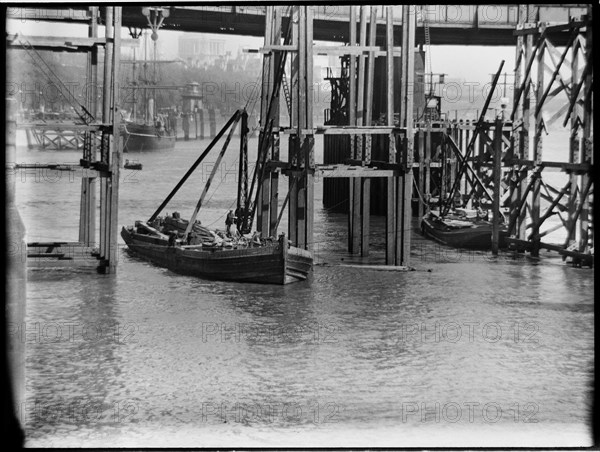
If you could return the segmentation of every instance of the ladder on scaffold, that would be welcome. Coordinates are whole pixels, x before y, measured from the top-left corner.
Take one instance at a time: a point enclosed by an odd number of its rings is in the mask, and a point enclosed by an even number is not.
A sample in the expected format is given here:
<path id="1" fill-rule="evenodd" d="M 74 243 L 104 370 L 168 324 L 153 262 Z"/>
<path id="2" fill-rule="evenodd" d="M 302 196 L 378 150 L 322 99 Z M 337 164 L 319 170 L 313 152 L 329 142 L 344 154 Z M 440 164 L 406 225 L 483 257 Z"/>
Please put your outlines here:
<path id="1" fill-rule="evenodd" d="M 291 112 L 292 108 L 291 103 L 291 99 L 286 73 L 285 75 L 285 71 L 282 76 L 282 84 L 284 92 L 285 100 L 287 106 L 288 112 L 288 113 L 291 117 Z"/>

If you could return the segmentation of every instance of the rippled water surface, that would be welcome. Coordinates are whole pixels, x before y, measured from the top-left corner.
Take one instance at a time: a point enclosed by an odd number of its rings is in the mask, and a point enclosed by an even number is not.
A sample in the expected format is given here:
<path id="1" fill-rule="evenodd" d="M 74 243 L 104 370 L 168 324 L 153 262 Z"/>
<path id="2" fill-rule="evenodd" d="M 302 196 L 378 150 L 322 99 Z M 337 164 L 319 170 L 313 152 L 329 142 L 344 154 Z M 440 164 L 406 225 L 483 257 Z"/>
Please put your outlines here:
<path id="1" fill-rule="evenodd" d="M 346 255 L 346 216 L 321 209 L 322 185 L 318 180 L 315 220 L 317 262 L 311 280 L 283 287 L 207 281 L 179 275 L 132 257 L 122 248 L 117 276 L 53 270 L 29 270 L 27 311 L 27 403 L 23 410 L 29 446 L 48 446 L 360 446 L 589 445 L 593 346 L 593 271 L 565 266 L 560 259 L 529 260 L 519 256 L 458 252 L 422 239 L 415 222 L 410 272 L 370 271 L 351 264 L 383 263 L 383 218 L 371 218 L 372 256 L 364 260 Z M 124 225 L 148 217 L 208 142 L 179 142 L 173 152 L 128 156 L 144 163 L 142 172 L 125 171 L 121 183 L 119 223 Z M 80 180 L 35 181 L 30 174 L 17 183 L 17 201 L 31 240 L 77 240 Z M 232 204 L 236 191 L 237 145 L 233 145 L 200 217 L 204 224 L 224 228 L 224 215 Z M 167 210 L 190 216 L 210 167 L 209 161 Z M 78 161 L 78 152 L 47 153 L 19 148 L 19 159 L 25 162 Z M 279 191 L 285 195 L 286 177 Z"/>

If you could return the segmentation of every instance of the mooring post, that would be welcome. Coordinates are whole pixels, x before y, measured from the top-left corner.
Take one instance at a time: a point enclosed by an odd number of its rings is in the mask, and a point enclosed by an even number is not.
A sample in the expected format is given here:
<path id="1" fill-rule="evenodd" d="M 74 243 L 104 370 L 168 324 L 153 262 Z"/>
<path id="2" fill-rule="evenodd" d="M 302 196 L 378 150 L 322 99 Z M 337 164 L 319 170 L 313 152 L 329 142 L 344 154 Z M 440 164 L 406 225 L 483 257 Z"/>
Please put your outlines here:
<path id="1" fill-rule="evenodd" d="M 210 107 L 208 111 L 209 119 L 209 130 L 210 138 L 214 138 L 216 135 L 216 111 L 214 107 Z"/>
<path id="2" fill-rule="evenodd" d="M 199 108 L 198 110 L 198 114 L 200 140 L 205 138 L 205 121 L 204 108 Z"/>
<path id="3" fill-rule="evenodd" d="M 184 141 L 188 141 L 189 139 L 190 115 L 192 114 L 189 112 L 185 113 L 183 113 L 182 118 L 182 127 L 184 135 Z"/>

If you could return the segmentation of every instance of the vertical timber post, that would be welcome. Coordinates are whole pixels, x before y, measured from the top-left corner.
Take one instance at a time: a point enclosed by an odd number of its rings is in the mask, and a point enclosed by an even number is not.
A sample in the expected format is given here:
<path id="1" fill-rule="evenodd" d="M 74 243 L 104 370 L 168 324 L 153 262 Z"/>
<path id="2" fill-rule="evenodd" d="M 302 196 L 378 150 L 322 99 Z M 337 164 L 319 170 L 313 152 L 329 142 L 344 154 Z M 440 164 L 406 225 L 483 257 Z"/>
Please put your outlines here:
<path id="1" fill-rule="evenodd" d="M 305 33 L 306 37 L 304 45 L 306 46 L 305 54 L 307 59 L 305 70 L 307 99 L 306 97 L 306 125 L 305 129 L 307 133 L 304 139 L 305 180 L 306 208 L 306 249 L 312 252 L 314 251 L 314 174 L 315 170 L 314 151 L 313 106 L 313 32 L 313 7 L 307 5 L 305 16 Z"/>
<path id="2" fill-rule="evenodd" d="M 386 117 L 388 126 L 394 126 L 394 60 L 393 11 L 392 6 L 386 6 L 386 60 L 387 92 Z M 386 182 L 387 196 L 386 221 L 386 265 L 395 265 L 395 243 L 396 239 L 395 208 L 396 203 L 395 190 L 396 177 L 388 177 Z M 388 163 L 396 163 L 396 135 L 391 132 L 388 138 L 389 142 L 388 147 Z"/>
<path id="3" fill-rule="evenodd" d="M 402 31 L 403 35 L 402 64 L 402 122 L 404 123 L 406 132 L 404 152 L 404 172 L 401 183 L 399 180 L 397 193 L 398 197 L 397 202 L 398 209 L 397 214 L 397 234 L 399 239 L 396 248 L 396 265 L 409 266 L 411 235 L 411 213 L 413 176 L 412 169 L 414 146 L 414 126 L 413 121 L 414 91 L 414 59 L 416 12 L 415 5 L 403 5 Z"/>
<path id="4" fill-rule="evenodd" d="M 299 57 L 299 51 L 291 52 L 291 70 L 290 91 L 292 107 L 290 114 L 290 125 L 293 132 L 289 138 L 289 155 L 288 159 L 291 167 L 288 184 L 289 194 L 289 208 L 288 235 L 290 240 L 295 246 L 299 246 L 298 241 L 297 225 L 298 213 L 298 198 L 299 186 L 297 172 L 299 164 L 298 147 L 298 137 L 297 133 L 298 125 L 298 107 L 299 99 L 298 95 L 299 73 L 298 67 Z M 292 7 L 290 20 L 292 29 L 292 46 L 299 50 L 299 25 L 298 21 L 299 11 L 299 7 Z"/>
<path id="5" fill-rule="evenodd" d="M 517 129 L 514 124 L 518 121 L 513 122 L 512 145 L 514 158 L 522 158 L 523 148 L 523 136 L 524 126 L 523 109 L 518 105 L 513 104 L 513 117 L 517 118 L 518 110 L 521 109 L 521 121 Z M 519 34 L 517 41 L 515 58 L 516 64 L 514 71 L 514 92 L 516 93 L 521 84 L 521 68 L 526 65 L 525 49 L 524 48 L 526 37 Z M 512 191 L 510 202 L 511 207 L 511 211 L 516 211 L 520 202 L 522 184 L 520 178 L 521 172 L 516 165 L 513 165 L 511 177 Z M 519 27 L 523 27 L 526 21 L 527 5 L 519 5 Z M 520 226 L 519 217 L 517 217 L 515 222 L 513 231 L 508 231 L 508 233 L 521 238 L 519 230 Z"/>
<path id="6" fill-rule="evenodd" d="M 80 208 L 79 231 L 79 242 L 85 246 L 92 246 L 94 239 L 95 195 L 95 178 L 91 177 L 82 177 L 81 185 Z"/>
<path id="7" fill-rule="evenodd" d="M 353 55 L 349 55 L 349 72 L 348 76 L 349 82 L 349 92 L 348 111 L 349 125 L 356 126 L 356 91 L 357 87 L 356 80 L 356 57 Z M 354 178 L 348 178 L 349 203 L 348 216 L 348 251 L 353 254 L 354 250 L 354 231 L 353 227 L 354 223 Z M 357 39 L 356 32 L 356 9 L 355 5 L 350 5 L 349 32 L 349 46 L 356 46 Z M 351 134 L 349 138 L 350 144 L 350 158 L 354 159 L 356 155 L 356 136 Z"/>
<path id="8" fill-rule="evenodd" d="M 593 88 L 593 69 L 588 71 L 583 81 L 584 93 L 582 138 L 581 153 L 581 163 L 593 164 L 593 148 L 592 125 L 593 121 L 592 98 L 591 91 Z M 590 207 L 589 196 L 584 192 L 591 182 L 591 177 L 589 171 L 581 175 L 581 185 L 580 204 L 581 208 L 580 221 L 580 231 L 579 252 L 586 252 L 588 248 L 589 232 L 589 209 Z M 585 43 L 585 58 L 586 64 L 591 64 L 593 56 L 592 47 L 592 16 L 593 8 L 588 5 L 587 12 L 589 24 L 586 28 Z"/>
<path id="9" fill-rule="evenodd" d="M 424 214 L 424 209 L 425 207 L 424 202 L 425 200 L 423 196 L 424 192 L 424 172 L 425 168 L 424 159 L 424 142 L 425 134 L 423 130 L 419 127 L 418 136 L 418 145 L 419 167 L 419 181 L 418 185 L 419 191 L 421 195 L 418 202 L 418 218 L 421 219 Z"/>
<path id="10" fill-rule="evenodd" d="M 96 218 L 96 177 L 82 177 L 81 192 L 79 238 L 79 242 L 86 246 L 92 246 L 95 244 Z M 97 116 L 96 107 L 97 101 L 95 88 L 97 85 L 97 65 L 98 51 L 97 46 L 93 46 L 88 52 L 87 57 L 86 80 L 92 88 L 88 92 L 85 101 L 87 109 L 91 112 L 93 116 Z M 89 162 L 95 161 L 96 133 L 91 131 L 86 131 L 84 141 L 84 154 L 83 159 Z M 90 19 L 88 33 L 88 37 L 93 38 L 97 37 L 97 17 L 98 7 L 89 7 Z"/>
<path id="11" fill-rule="evenodd" d="M 425 201 L 428 203 L 430 202 L 431 194 L 431 142 L 432 144 L 431 135 L 431 122 L 427 122 L 427 128 L 425 142 L 425 153 L 424 157 L 425 161 L 424 186 L 424 193 L 423 193 Z"/>
<path id="12" fill-rule="evenodd" d="M 577 234 L 575 228 L 571 225 L 576 221 L 575 218 L 577 195 L 577 175 L 574 171 L 569 174 L 570 182 L 570 187 L 568 207 L 568 231 L 567 244 L 570 245 L 575 242 Z M 578 103 L 574 103 L 570 126 L 569 151 L 569 163 L 578 163 L 580 151 L 579 142 L 579 126 L 580 108 Z M 574 82 L 572 86 L 576 86 L 576 84 L 579 79 L 579 41 L 576 41 L 572 47 L 571 72 L 571 80 Z"/>
<path id="13" fill-rule="evenodd" d="M 293 104 L 292 121 L 293 132 L 290 138 L 290 218 L 289 222 L 290 238 L 295 237 L 297 247 L 312 251 L 314 246 L 313 230 L 314 190 L 314 146 L 312 84 L 313 58 L 312 49 L 313 45 L 312 8 L 304 5 L 295 7 L 296 14 L 292 20 L 293 28 L 293 44 L 297 49 L 295 57 L 292 61 L 292 100 Z"/>
<path id="14" fill-rule="evenodd" d="M 538 104 L 542 99 L 544 91 L 544 75 L 545 69 L 544 65 L 545 41 L 538 42 L 538 52 L 536 56 L 537 62 L 536 106 L 535 115 L 534 152 L 534 161 L 536 166 L 542 164 L 543 140 L 543 130 L 545 127 L 542 112 L 542 106 Z M 531 210 L 532 230 L 531 234 L 532 238 L 532 256 L 537 257 L 539 254 L 539 247 L 540 239 L 539 235 L 540 221 L 541 178 L 537 177 L 534 182 L 532 190 L 532 203 Z M 538 39 L 546 40 L 543 32 L 545 25 L 541 24 L 539 32 Z"/>
<path id="15" fill-rule="evenodd" d="M 306 25 L 306 6 L 298 6 L 298 21 L 299 25 L 298 34 L 298 90 L 297 94 L 298 98 L 298 114 L 297 143 L 297 153 L 299 165 L 298 182 L 298 203 L 297 220 L 298 248 L 306 248 L 307 239 L 306 234 L 306 188 L 305 184 L 306 180 L 305 175 L 306 163 L 304 153 L 304 130 L 306 127 L 307 88 L 306 69 L 307 59 L 306 50 L 307 46 Z"/>
<path id="16" fill-rule="evenodd" d="M 116 273 L 119 252 L 117 240 L 118 236 L 118 217 L 119 183 L 120 169 L 122 157 L 122 142 L 119 131 L 120 119 L 119 106 L 120 108 L 120 101 L 119 90 L 117 84 L 117 78 L 119 74 L 121 29 L 121 19 L 122 7 L 115 5 L 113 17 L 114 21 L 113 32 L 113 37 L 114 45 L 112 57 L 112 78 L 113 84 L 111 88 L 112 118 L 112 123 L 113 131 L 111 136 L 113 145 L 111 148 L 112 153 L 110 162 L 111 174 L 110 178 L 111 188 L 109 226 L 109 273 Z"/>
<path id="17" fill-rule="evenodd" d="M 102 122 L 107 125 L 111 120 L 110 116 L 111 98 L 110 94 L 112 82 L 112 64 L 113 42 L 112 38 L 113 18 L 113 8 L 107 6 L 105 9 L 105 16 L 106 20 L 105 33 L 106 42 L 104 56 L 104 71 L 102 97 Z M 105 271 L 105 267 L 108 259 L 109 233 L 108 222 L 107 218 L 110 214 L 109 175 L 102 171 L 100 177 L 100 223 L 99 254 L 101 259 L 100 270 Z M 102 135 L 101 153 L 100 160 L 102 164 L 108 167 L 109 163 L 110 145 L 110 134 L 103 130 Z"/>
<path id="18" fill-rule="evenodd" d="M 274 89 L 274 74 L 275 68 L 274 63 L 275 59 L 274 52 L 272 51 L 264 55 L 263 60 L 262 82 L 260 114 L 261 120 L 259 143 L 263 143 L 263 148 L 266 141 L 270 152 L 271 137 L 268 125 L 272 116 L 268 116 L 270 111 L 270 103 L 273 99 Z M 263 171 L 264 176 L 263 180 L 257 180 L 257 188 L 259 192 L 257 199 L 257 230 L 268 236 L 269 224 L 269 199 L 270 179 L 268 171 Z M 272 46 L 272 37 L 274 29 L 274 6 L 267 6 L 265 13 L 265 33 L 264 44 L 266 48 Z M 257 174 L 261 174 L 261 169 L 257 167 Z M 261 157 L 259 154 L 258 161 L 260 166 Z M 264 165 L 268 165 L 268 156 Z M 261 148 L 258 153 L 262 152 Z"/>
<path id="19" fill-rule="evenodd" d="M 523 159 L 530 159 L 530 127 L 531 77 L 531 73 L 525 75 L 523 96 L 522 119 L 522 129 L 520 141 L 520 153 L 519 157 Z M 525 207 L 517 218 L 517 237 L 521 239 L 526 239 L 526 211 Z M 526 63 L 532 54 L 533 40 L 533 35 L 528 34 L 524 42 L 525 46 L 524 53 L 521 63 L 521 67 L 526 68 Z M 526 167 L 519 175 L 518 199 L 521 200 L 525 195 L 527 188 L 527 178 L 528 170 Z M 525 16 L 525 23 L 529 23 L 529 10 L 530 6 L 526 5 L 522 8 Z"/>
<path id="20" fill-rule="evenodd" d="M 280 136 L 279 132 L 280 120 L 280 90 L 275 90 L 275 84 L 281 84 L 283 80 L 275 80 L 273 76 L 273 84 L 271 89 L 274 95 L 273 115 L 272 149 L 270 159 L 278 162 L 280 158 Z M 276 237 L 277 233 L 276 229 L 278 214 L 278 200 L 279 174 L 276 170 L 269 171 L 270 177 L 270 197 L 268 200 L 269 205 L 268 230 L 269 236 Z M 274 6 L 273 17 L 273 29 L 271 39 L 272 44 L 279 45 L 281 42 L 282 10 L 282 6 Z M 276 69 L 280 67 L 282 56 L 282 52 L 273 52 L 272 61 L 273 75 Z M 282 72 L 281 77 L 286 76 Z"/>
<path id="21" fill-rule="evenodd" d="M 314 243 L 313 231 L 314 207 L 314 146 L 312 85 L 313 77 L 313 54 L 312 49 L 313 45 L 312 6 L 298 6 L 298 57 L 297 61 L 298 75 L 298 90 L 292 93 L 297 95 L 297 143 L 296 147 L 298 164 L 297 173 L 298 197 L 296 223 L 298 247 L 313 251 Z"/>
<path id="22" fill-rule="evenodd" d="M 500 187 L 501 181 L 501 174 L 502 168 L 501 164 L 502 146 L 502 122 L 500 119 L 496 119 L 493 146 L 493 166 L 493 204 L 492 209 L 493 213 L 492 234 L 492 239 L 491 243 L 492 247 L 492 253 L 498 256 L 499 244 L 500 220 L 500 203 L 501 191 Z"/>
<path id="23" fill-rule="evenodd" d="M 352 212 L 352 245 L 351 254 L 358 254 L 361 250 L 362 224 L 362 208 L 363 204 L 362 193 L 362 178 L 352 178 L 353 184 L 353 192 L 352 199 L 353 203 Z M 358 59 L 358 78 L 356 116 L 356 125 L 364 125 L 364 100 L 365 78 L 365 62 L 366 57 L 361 53 Z M 359 42 L 361 47 L 366 46 L 367 18 L 367 6 L 361 5 L 360 31 Z M 362 159 L 364 137 L 358 134 L 356 144 L 354 151 L 353 159 Z"/>
<path id="24" fill-rule="evenodd" d="M 361 185 L 362 208 L 361 229 L 361 256 L 365 257 L 369 255 L 370 209 L 371 182 L 369 178 L 363 178 Z M 372 123 L 373 94 L 375 53 L 371 51 L 368 57 L 368 63 L 367 82 L 365 88 L 365 108 L 364 125 L 371 127 Z M 377 6 L 370 6 L 369 37 L 369 46 L 375 46 L 377 22 Z M 371 161 L 372 135 L 370 134 L 365 137 L 364 151 L 362 158 L 364 164 L 368 165 Z"/>

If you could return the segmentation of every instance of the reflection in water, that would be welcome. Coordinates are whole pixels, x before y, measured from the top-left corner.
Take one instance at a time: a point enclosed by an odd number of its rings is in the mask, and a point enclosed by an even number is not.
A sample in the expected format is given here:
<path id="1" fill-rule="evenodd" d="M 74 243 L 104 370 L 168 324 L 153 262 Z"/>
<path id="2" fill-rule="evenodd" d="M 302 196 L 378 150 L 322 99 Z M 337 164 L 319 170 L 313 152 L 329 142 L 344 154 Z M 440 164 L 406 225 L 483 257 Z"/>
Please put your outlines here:
<path id="1" fill-rule="evenodd" d="M 27 402 L 22 414 L 31 430 L 52 426 L 58 431 L 70 431 L 78 426 L 111 425 L 117 422 L 118 407 L 110 399 L 113 384 L 117 381 L 123 365 L 117 349 L 127 338 L 128 325 L 121 323 L 115 311 L 117 300 L 115 283 L 112 278 L 83 275 L 73 276 L 61 271 L 29 271 L 28 314 L 27 318 L 28 390 Z M 73 385 L 75 375 L 77 384 Z"/>

